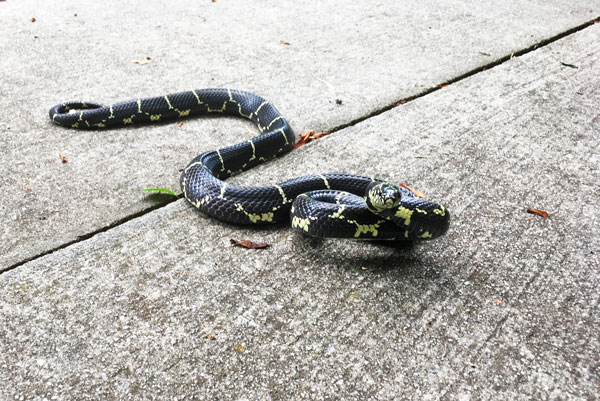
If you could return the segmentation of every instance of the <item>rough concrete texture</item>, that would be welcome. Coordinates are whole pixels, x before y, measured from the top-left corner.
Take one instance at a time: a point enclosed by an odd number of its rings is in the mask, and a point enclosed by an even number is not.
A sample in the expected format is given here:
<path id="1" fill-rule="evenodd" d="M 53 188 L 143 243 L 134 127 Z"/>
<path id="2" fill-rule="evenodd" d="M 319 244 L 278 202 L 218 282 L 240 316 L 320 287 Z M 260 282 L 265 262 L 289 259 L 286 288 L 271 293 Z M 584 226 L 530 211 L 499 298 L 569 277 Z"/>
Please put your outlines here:
<path id="1" fill-rule="evenodd" d="M 572 400 L 598 399 L 600 388 L 599 264 L 598 253 L 600 181 L 598 148 L 600 87 L 597 77 L 600 69 L 600 25 L 594 25 L 561 40 L 326 137 L 236 179 L 238 183 L 265 182 L 306 172 L 335 170 L 373 174 L 415 187 L 434 199 L 445 202 L 454 215 L 451 230 L 444 238 L 403 250 L 371 243 L 308 239 L 283 227 L 260 229 L 234 227 L 204 217 L 183 200 L 1 274 L 0 301 L 0 399 L 54 399 L 381 400 L 404 399 L 426 400 L 529 399 Z M 230 247 L 229 238 L 268 241 L 273 247 L 259 252 Z M 528 207 L 548 210 L 547 219 L 525 213 Z M 304 106 L 285 106 L 302 119 Z M 43 129 L 75 140 L 77 134 Z M 133 144 L 134 131 L 121 133 Z"/>
<path id="2" fill-rule="evenodd" d="M 59 102 L 82 99 L 106 103 L 203 87 L 232 87 L 254 91 L 268 98 L 283 112 L 297 132 L 329 130 L 428 89 L 598 17 L 600 13 L 600 1 L 578 0 L 567 2 L 557 0 L 488 3 L 475 0 L 401 2 L 394 0 L 371 2 L 327 2 L 271 1 L 253 5 L 232 1 L 174 1 L 164 2 L 130 1 L 111 5 L 95 1 L 48 2 L 13 0 L 0 5 L 0 107 L 4 112 L 0 123 L 1 141 L 0 190 L 3 195 L 0 212 L 5 222 L 0 230 L 0 271 L 94 232 L 157 204 L 140 190 L 149 187 L 178 188 L 178 170 L 200 151 L 236 142 L 249 133 L 251 126 L 237 120 L 193 119 L 179 127 L 175 124 L 100 132 L 76 132 L 51 125 L 47 115 L 48 109 Z M 62 165 L 59 152 L 69 160 Z"/>

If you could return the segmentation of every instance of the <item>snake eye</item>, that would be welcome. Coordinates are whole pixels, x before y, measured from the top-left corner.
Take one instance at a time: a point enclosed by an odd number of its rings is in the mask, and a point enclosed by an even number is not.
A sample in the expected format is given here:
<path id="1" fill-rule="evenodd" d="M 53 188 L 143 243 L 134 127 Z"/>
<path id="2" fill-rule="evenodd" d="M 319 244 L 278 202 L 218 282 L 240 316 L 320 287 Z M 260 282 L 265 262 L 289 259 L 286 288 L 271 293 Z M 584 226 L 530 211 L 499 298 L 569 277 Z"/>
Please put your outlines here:
<path id="1" fill-rule="evenodd" d="M 372 184 L 367 188 L 366 201 L 368 208 L 374 211 L 380 211 L 397 207 L 400 203 L 401 199 L 401 189 L 396 185 L 389 183 L 378 183 L 376 184 Z"/>

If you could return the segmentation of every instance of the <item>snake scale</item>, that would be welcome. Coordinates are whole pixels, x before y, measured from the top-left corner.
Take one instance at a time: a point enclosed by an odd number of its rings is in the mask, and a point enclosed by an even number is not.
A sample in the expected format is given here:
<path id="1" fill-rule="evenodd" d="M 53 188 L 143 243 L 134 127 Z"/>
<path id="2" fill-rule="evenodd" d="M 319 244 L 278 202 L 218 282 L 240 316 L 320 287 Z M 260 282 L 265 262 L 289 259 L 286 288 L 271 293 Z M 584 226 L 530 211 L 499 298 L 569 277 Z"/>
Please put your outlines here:
<path id="1" fill-rule="evenodd" d="M 210 113 L 220 113 L 248 118 L 256 124 L 261 134 L 244 142 L 199 154 L 183 170 L 180 180 L 181 188 L 186 199 L 204 213 L 223 221 L 240 224 L 268 224 L 289 220 L 293 228 L 310 236 L 367 239 L 432 239 L 444 234 L 449 226 L 449 212 L 441 205 L 421 199 L 405 188 L 374 178 L 348 174 L 329 174 L 307 175 L 269 186 L 241 186 L 228 184 L 225 179 L 292 150 L 295 142 L 293 130 L 274 106 L 263 98 L 250 92 L 227 89 L 201 89 L 161 96 L 127 101 L 106 106 L 88 102 L 67 102 L 52 107 L 49 113 L 53 122 L 61 126 L 79 129 L 94 129 L 167 120 Z"/>

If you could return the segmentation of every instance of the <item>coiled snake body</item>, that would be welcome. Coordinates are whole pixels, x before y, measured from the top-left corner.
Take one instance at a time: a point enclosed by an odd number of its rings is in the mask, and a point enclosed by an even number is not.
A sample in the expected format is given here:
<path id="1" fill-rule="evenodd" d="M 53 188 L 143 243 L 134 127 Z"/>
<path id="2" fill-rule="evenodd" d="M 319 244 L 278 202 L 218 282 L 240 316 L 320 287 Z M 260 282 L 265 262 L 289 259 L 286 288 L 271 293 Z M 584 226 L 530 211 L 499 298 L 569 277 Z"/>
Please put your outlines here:
<path id="1" fill-rule="evenodd" d="M 57 105 L 50 110 L 50 117 L 57 125 L 80 129 L 94 129 L 165 120 L 210 113 L 221 113 L 248 118 L 256 124 L 261 134 L 239 144 L 205 152 L 195 157 L 182 172 L 180 180 L 181 188 L 186 199 L 203 212 L 220 220 L 241 224 L 267 224 L 289 220 L 293 228 L 310 236 L 370 239 L 431 239 L 446 233 L 449 223 L 449 213 L 443 206 L 420 199 L 409 190 L 374 178 L 348 174 L 307 175 L 269 186 L 255 187 L 232 185 L 222 180 L 294 149 L 295 136 L 291 128 L 276 108 L 260 96 L 248 92 L 226 89 L 201 89 L 157 97 L 127 101 L 106 106 L 94 103 L 70 102 Z"/>

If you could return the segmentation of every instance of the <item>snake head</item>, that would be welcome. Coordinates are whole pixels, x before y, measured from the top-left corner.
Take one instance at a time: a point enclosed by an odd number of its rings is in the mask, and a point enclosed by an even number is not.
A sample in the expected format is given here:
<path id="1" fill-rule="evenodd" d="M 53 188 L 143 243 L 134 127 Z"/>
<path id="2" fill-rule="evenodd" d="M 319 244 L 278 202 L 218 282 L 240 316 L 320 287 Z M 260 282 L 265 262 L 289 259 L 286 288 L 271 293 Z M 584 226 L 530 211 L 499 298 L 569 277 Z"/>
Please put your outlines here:
<path id="1" fill-rule="evenodd" d="M 385 182 L 373 182 L 367 187 L 365 195 L 365 201 L 369 210 L 375 213 L 394 208 L 400 204 L 402 191 L 401 188 L 394 184 Z"/>

